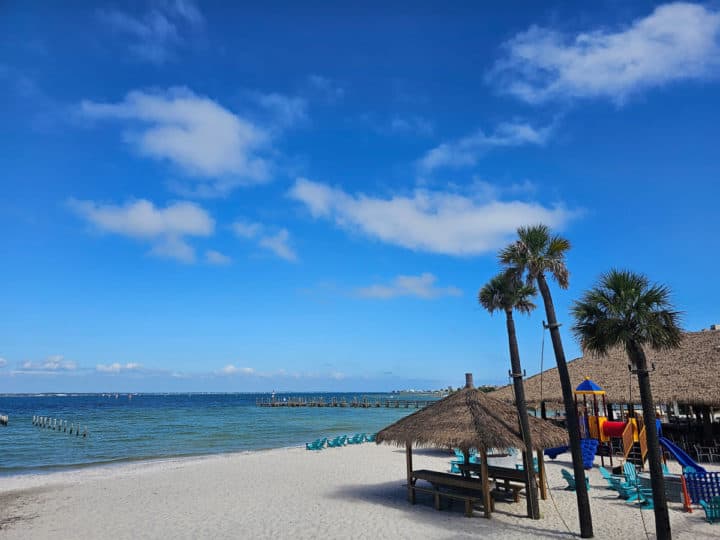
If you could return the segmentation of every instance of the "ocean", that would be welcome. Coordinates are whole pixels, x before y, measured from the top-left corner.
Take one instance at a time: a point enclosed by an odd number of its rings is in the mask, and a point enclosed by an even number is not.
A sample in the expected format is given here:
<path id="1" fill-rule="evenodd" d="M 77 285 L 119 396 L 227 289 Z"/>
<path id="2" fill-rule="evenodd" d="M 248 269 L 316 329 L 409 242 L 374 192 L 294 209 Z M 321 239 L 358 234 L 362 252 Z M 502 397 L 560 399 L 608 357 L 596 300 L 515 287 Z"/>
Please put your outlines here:
<path id="1" fill-rule="evenodd" d="M 411 408 L 269 407 L 256 407 L 256 399 L 268 399 L 270 394 L 161 394 L 62 395 L 0 396 L 0 414 L 10 416 L 8 427 L 0 427 L 0 475 L 34 473 L 131 461 L 299 446 L 318 438 L 363 432 L 373 433 L 415 410 Z M 31 422 L 34 415 L 66 420 L 68 425 L 80 423 L 81 431 L 88 430 L 87 438 L 35 426 Z M 352 400 L 356 398 L 404 400 L 404 396 L 377 393 L 357 394 L 313 394 L 277 394 L 276 399 L 296 397 Z M 410 396 L 406 399 L 427 399 Z"/>

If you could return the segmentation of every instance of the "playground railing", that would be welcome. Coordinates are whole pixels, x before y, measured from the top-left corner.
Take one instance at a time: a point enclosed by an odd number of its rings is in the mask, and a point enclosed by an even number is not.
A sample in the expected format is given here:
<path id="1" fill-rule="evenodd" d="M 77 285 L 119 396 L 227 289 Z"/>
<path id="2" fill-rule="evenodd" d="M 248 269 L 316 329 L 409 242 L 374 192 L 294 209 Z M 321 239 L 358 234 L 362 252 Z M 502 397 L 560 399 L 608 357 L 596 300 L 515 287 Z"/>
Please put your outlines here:
<path id="1" fill-rule="evenodd" d="M 627 459 L 632 449 L 634 443 L 633 436 L 633 426 L 631 422 L 627 422 L 627 423 L 622 433 L 623 449 L 624 458 Z"/>

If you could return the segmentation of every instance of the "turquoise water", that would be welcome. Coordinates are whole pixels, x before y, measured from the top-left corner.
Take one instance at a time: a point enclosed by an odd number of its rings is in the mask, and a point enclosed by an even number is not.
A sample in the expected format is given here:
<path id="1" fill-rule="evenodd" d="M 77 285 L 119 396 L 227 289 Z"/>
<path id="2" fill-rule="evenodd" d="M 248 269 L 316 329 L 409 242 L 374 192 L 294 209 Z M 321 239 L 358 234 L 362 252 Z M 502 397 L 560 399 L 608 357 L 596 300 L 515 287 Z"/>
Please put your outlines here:
<path id="1" fill-rule="evenodd" d="M 364 432 L 373 433 L 416 409 L 394 409 L 316 408 L 256 407 L 256 398 L 268 398 L 269 394 L 140 394 L 131 396 L 73 395 L 0 396 L 0 414 L 10 415 L 10 426 L 0 428 L 0 475 L 35 472 L 128 461 L 296 446 L 320 437 Z M 85 438 L 31 425 L 34 414 L 60 419 L 87 427 L 89 435 Z M 350 401 L 355 397 L 404 399 L 386 394 L 293 394 L 293 396 L 336 398 Z M 290 396 L 278 394 L 277 399 Z"/>

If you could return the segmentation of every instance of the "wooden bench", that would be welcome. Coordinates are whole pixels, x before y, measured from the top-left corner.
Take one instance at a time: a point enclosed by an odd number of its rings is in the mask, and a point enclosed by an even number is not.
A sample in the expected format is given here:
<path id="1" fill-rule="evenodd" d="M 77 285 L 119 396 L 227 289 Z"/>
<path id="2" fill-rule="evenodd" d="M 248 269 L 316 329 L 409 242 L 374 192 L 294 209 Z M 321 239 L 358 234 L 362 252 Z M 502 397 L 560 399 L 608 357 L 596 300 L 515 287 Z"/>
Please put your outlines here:
<path id="1" fill-rule="evenodd" d="M 443 497 L 451 499 L 465 501 L 465 516 L 472 517 L 473 507 L 477 501 L 482 501 L 484 507 L 492 512 L 494 510 L 492 496 L 490 497 L 489 508 L 484 500 L 481 482 L 453 474 L 427 470 L 417 470 L 412 472 L 412 478 L 410 488 L 410 503 L 415 504 L 415 491 L 432 494 L 434 498 L 434 505 L 437 510 L 441 510 L 440 499 Z M 416 486 L 417 480 L 423 480 L 431 484 L 432 488 Z"/>
<path id="2" fill-rule="evenodd" d="M 521 470 L 495 466 L 488 466 L 488 478 L 493 480 L 496 485 L 494 492 L 496 493 L 500 491 L 511 495 L 514 502 L 519 502 L 519 494 L 521 490 L 525 488 L 525 473 Z M 481 474 L 481 464 L 462 464 L 458 466 L 466 477 L 469 477 L 471 473 Z"/>

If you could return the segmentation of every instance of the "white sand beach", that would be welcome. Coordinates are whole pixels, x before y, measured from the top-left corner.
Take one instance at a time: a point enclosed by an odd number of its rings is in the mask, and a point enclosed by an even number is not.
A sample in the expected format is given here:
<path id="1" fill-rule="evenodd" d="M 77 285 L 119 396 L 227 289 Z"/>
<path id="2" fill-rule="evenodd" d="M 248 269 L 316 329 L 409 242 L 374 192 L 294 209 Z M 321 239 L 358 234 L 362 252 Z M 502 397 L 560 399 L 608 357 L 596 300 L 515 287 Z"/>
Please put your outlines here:
<path id="1" fill-rule="evenodd" d="M 3 478 L 0 483 L 0 538 L 9 540 L 59 538 L 87 539 L 186 538 L 431 538 L 444 539 L 474 537 L 513 539 L 538 538 L 570 538 L 578 532 L 574 493 L 564 490 L 565 484 L 560 475 L 560 468 L 570 466 L 568 453 L 546 464 L 552 496 L 541 503 L 543 519 L 535 522 L 524 517 L 524 497 L 517 503 L 498 502 L 491 520 L 484 519 L 480 510 L 471 519 L 464 516 L 461 502 L 437 512 L 429 495 L 418 494 L 418 505 L 411 505 L 406 501 L 404 451 L 393 447 L 367 444 L 313 452 L 298 448 L 90 468 L 77 471 Z M 616 494 L 606 489 L 597 469 L 588 472 L 596 539 L 645 539 L 642 517 L 653 539 L 653 514 L 616 498 Z M 686 514 L 678 503 L 670 503 L 674 539 L 720 538 L 720 525 L 708 525 L 701 510 Z M 450 457 L 431 450 L 418 450 L 414 457 L 414 467 L 447 471 Z M 572 532 L 568 534 L 563 518 Z"/>

